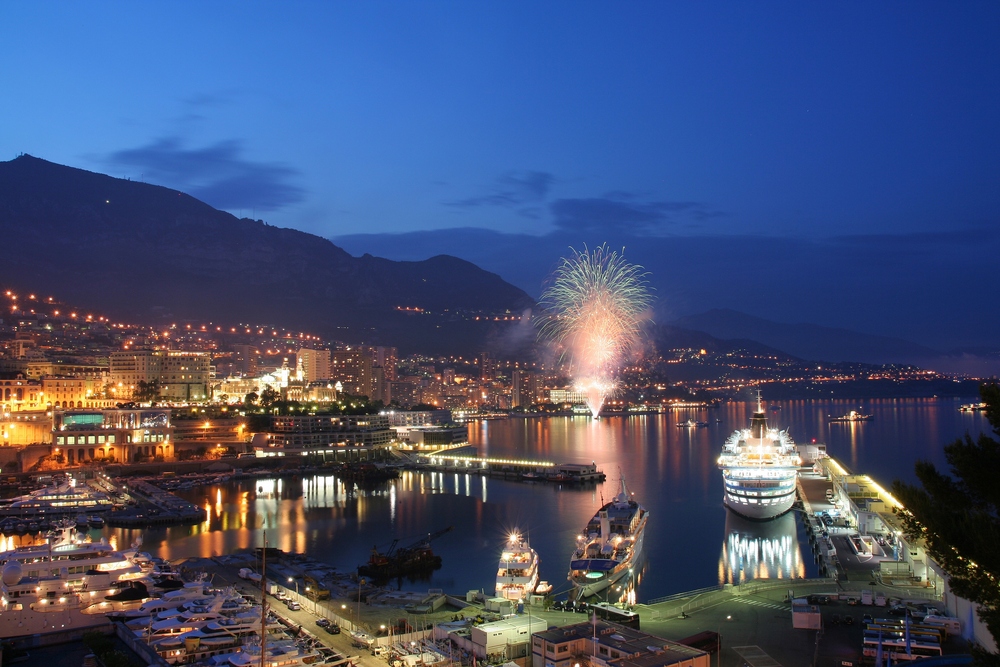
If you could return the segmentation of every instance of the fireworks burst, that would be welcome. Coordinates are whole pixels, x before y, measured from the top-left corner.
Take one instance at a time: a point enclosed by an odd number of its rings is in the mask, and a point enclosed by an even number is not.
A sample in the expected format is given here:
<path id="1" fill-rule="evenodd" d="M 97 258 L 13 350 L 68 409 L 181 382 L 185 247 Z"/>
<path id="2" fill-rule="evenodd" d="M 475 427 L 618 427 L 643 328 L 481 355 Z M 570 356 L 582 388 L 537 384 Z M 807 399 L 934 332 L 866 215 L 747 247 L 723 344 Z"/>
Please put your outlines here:
<path id="1" fill-rule="evenodd" d="M 573 256 L 564 259 L 555 273 L 553 282 L 542 295 L 541 303 L 549 312 L 542 319 L 541 336 L 553 341 L 562 348 L 563 359 L 568 359 L 577 390 L 586 393 L 592 414 L 597 416 L 606 397 L 613 391 L 615 375 L 642 333 L 643 316 L 651 304 L 651 297 L 646 288 L 645 273 L 641 267 L 626 262 L 622 256 L 602 244 L 592 251 L 571 249 Z"/>

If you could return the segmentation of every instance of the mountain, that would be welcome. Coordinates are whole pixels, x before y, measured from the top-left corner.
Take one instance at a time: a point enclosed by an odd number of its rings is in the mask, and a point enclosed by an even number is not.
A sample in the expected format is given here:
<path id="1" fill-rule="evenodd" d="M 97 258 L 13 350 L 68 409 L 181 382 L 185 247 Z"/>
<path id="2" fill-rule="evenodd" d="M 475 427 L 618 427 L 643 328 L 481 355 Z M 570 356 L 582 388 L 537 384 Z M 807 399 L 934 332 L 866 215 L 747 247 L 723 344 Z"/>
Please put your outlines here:
<path id="1" fill-rule="evenodd" d="M 832 362 L 851 361 L 870 363 L 923 363 L 942 356 L 941 352 L 903 339 L 865 334 L 845 329 L 825 327 L 806 323 L 791 324 L 775 322 L 728 309 L 714 309 L 703 313 L 679 318 L 672 322 L 675 326 L 702 331 L 721 339 L 750 339 L 802 359 Z"/>
<path id="2" fill-rule="evenodd" d="M 396 345 L 403 352 L 474 353 L 507 335 L 500 325 L 476 315 L 519 313 L 534 302 L 521 290 L 466 261 L 442 254 L 423 261 L 393 261 L 367 255 L 354 257 L 324 238 L 230 215 L 178 191 L 63 166 L 25 155 L 0 164 L 0 233 L 4 239 L 0 279 L 7 284 L 29 284 L 127 320 L 152 323 L 191 320 L 231 323 L 278 324 L 348 342 Z"/>
<path id="3" fill-rule="evenodd" d="M 715 308 L 735 310 L 781 321 L 815 323 L 824 327 L 871 331 L 939 350 L 1000 349 L 1000 299 L 988 286 L 995 283 L 996 256 L 1000 256 L 1000 226 L 989 223 L 974 229 L 957 220 L 934 231 L 902 230 L 895 234 L 876 233 L 817 238 L 791 233 L 771 236 L 754 233 L 754 225 L 747 224 L 743 235 L 715 232 L 710 224 L 688 229 L 671 225 L 648 231 L 609 223 L 566 227 L 555 225 L 544 216 L 533 223 L 530 232 L 504 232 L 475 228 L 451 228 L 402 233 L 345 233 L 332 240 L 353 254 L 368 252 L 392 259 L 411 260 L 442 252 L 460 257 L 497 274 L 534 296 L 540 295 L 546 279 L 570 250 L 607 243 L 613 250 L 622 250 L 627 261 L 644 267 L 656 299 L 655 320 L 665 322 Z M 730 223 L 736 224 L 739 216 L 733 212 Z"/>

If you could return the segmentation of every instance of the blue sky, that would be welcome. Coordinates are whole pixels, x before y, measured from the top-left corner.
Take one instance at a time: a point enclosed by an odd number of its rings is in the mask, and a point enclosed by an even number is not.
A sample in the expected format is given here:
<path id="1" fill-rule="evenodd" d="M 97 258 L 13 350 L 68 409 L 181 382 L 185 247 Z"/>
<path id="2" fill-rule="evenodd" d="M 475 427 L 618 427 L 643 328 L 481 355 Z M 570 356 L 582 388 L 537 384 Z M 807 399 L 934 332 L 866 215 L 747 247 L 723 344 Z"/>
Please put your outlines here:
<path id="1" fill-rule="evenodd" d="M 567 243 L 667 241 L 679 237 L 730 242 L 746 236 L 813 242 L 874 237 L 887 248 L 940 234 L 995 243 L 1000 199 L 1000 12 L 998 3 L 552 2 L 43 3 L 5 3 L 0 9 L 0 160 L 25 152 L 51 161 L 182 189 L 221 209 L 329 237 L 353 237 L 348 251 L 362 253 L 360 233 L 381 249 L 371 236 L 469 227 Z M 774 300 L 777 319 L 818 318 L 790 302 Z M 441 232 L 410 249 L 435 255 Z M 903 334 L 874 316 L 867 331 Z"/>

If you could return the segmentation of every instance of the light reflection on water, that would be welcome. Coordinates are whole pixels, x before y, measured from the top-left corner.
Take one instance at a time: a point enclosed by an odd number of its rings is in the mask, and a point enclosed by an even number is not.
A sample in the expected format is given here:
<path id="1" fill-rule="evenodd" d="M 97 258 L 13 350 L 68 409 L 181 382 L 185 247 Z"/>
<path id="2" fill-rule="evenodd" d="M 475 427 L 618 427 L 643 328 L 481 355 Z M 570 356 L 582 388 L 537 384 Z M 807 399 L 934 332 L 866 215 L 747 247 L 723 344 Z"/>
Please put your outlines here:
<path id="1" fill-rule="evenodd" d="M 445 565 L 427 581 L 401 582 L 402 587 L 416 591 L 436 586 L 459 594 L 471 589 L 492 589 L 501 545 L 511 528 L 524 532 L 541 557 L 541 577 L 563 591 L 575 535 L 603 503 L 615 494 L 620 469 L 635 497 L 651 511 L 644 545 L 646 562 L 634 592 L 639 601 L 726 581 L 765 575 L 787 577 L 809 575 L 814 567 L 808 548 L 800 545 L 793 514 L 776 522 L 733 527 L 738 519 L 722 507 L 722 479 L 715 463 L 724 440 L 734 429 L 746 427 L 753 405 L 729 402 L 718 409 L 592 420 L 584 418 L 512 419 L 470 424 L 470 438 L 482 455 L 597 464 L 609 475 L 606 484 L 582 488 L 489 479 L 467 474 L 406 472 L 395 483 L 368 490 L 354 488 L 330 475 L 234 482 L 182 492 L 183 497 L 209 510 L 210 520 L 198 526 L 139 530 L 105 529 L 125 545 L 141 534 L 145 537 L 144 549 L 166 558 L 219 555 L 260 545 L 265 529 L 270 546 L 307 553 L 347 573 L 368 560 L 373 545 L 383 550 L 396 538 L 402 546 L 450 525 L 456 528 L 432 544 Z M 767 413 L 773 426 L 788 427 L 797 442 L 825 441 L 831 454 L 853 470 L 867 472 L 887 487 L 896 476 L 913 481 L 913 461 L 924 458 L 943 465 L 942 445 L 988 426 L 981 414 L 958 413 L 959 401 L 917 399 L 894 401 L 793 401 L 776 404 L 781 410 Z M 826 417 L 857 409 L 874 415 L 873 421 L 856 424 L 830 423 Z M 711 423 L 705 428 L 678 428 L 675 424 L 690 418 Z M 743 569 L 731 555 L 743 552 Z M 742 537 L 730 544 L 733 529 Z M 749 561 L 755 547 L 758 561 Z"/>
<path id="2" fill-rule="evenodd" d="M 812 563 L 808 569 L 802 554 L 803 548 L 797 538 L 797 515 L 793 510 L 774 520 L 766 522 L 755 522 L 744 519 L 731 512 L 726 515 L 726 534 L 719 561 L 719 584 L 741 584 L 753 579 L 796 579 L 816 575 Z"/>

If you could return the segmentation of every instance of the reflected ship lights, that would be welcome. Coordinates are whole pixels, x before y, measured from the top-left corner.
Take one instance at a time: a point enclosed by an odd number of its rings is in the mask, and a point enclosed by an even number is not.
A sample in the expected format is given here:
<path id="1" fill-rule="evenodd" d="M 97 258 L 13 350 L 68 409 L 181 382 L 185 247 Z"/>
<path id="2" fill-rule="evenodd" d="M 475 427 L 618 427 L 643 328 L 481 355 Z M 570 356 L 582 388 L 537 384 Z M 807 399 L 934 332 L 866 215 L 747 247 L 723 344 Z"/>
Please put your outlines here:
<path id="1" fill-rule="evenodd" d="M 811 576 L 801 553 L 796 533 L 795 514 L 787 514 L 766 524 L 752 522 L 730 514 L 726 523 L 727 534 L 723 544 L 719 562 L 719 583 L 737 585 L 751 580 L 768 579 L 796 579 Z"/>

